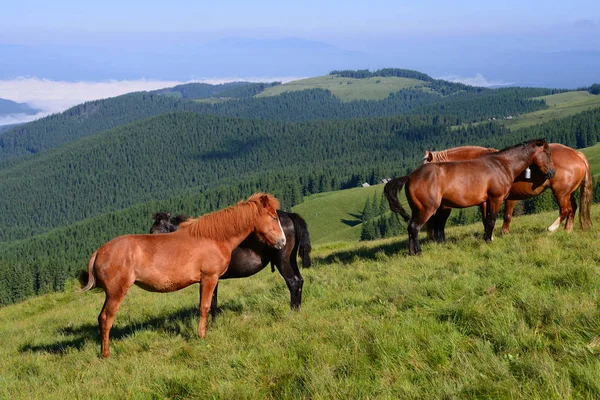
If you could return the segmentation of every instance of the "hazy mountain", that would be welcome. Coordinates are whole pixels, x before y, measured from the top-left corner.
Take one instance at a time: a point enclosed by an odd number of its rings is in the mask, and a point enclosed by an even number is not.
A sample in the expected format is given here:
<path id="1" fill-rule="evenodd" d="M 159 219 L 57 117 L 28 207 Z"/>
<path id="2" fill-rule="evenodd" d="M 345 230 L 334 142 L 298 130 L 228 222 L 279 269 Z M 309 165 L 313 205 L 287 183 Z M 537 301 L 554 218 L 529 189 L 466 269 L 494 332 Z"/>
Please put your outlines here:
<path id="1" fill-rule="evenodd" d="M 140 47 L 134 50 L 123 47 L 69 46 L 32 46 L 0 45 L 0 53 L 4 56 L 0 68 L 0 79 L 10 79 L 22 76 L 35 76 L 49 79 L 70 81 L 81 80 L 136 79 L 140 78 L 186 80 L 205 77 L 267 77 L 321 75 L 338 68 L 365 68 L 370 57 L 364 53 L 346 50 L 321 42 L 296 38 L 272 39 L 228 38 L 202 45 L 183 44 L 179 46 Z"/>
<path id="2" fill-rule="evenodd" d="M 9 115 L 14 114 L 22 114 L 33 115 L 41 111 L 31 107 L 25 103 L 18 103 L 13 101 L 0 98 L 0 117 Z"/>

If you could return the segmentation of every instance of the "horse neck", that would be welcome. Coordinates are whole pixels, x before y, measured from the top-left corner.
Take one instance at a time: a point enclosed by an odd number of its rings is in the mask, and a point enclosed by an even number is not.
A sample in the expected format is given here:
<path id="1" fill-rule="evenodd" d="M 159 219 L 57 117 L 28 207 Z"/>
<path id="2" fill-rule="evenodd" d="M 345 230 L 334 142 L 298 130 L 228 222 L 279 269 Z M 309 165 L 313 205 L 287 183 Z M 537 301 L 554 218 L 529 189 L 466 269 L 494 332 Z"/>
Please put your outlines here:
<path id="1" fill-rule="evenodd" d="M 504 152 L 494 153 L 492 154 L 503 161 L 502 165 L 512 179 L 510 179 L 514 181 L 517 177 L 520 174 L 532 163 L 533 159 L 533 153 L 531 150 L 524 150 L 521 148 L 515 148 Z M 527 151 L 527 157 L 520 156 L 519 152 L 520 153 L 524 153 L 522 152 Z"/>
<path id="2" fill-rule="evenodd" d="M 257 216 L 257 212 L 252 205 L 246 203 L 211 213 L 193 220 L 182 223 L 178 231 L 189 235 L 193 237 L 218 241 L 232 250 L 240 244 L 254 229 Z"/>

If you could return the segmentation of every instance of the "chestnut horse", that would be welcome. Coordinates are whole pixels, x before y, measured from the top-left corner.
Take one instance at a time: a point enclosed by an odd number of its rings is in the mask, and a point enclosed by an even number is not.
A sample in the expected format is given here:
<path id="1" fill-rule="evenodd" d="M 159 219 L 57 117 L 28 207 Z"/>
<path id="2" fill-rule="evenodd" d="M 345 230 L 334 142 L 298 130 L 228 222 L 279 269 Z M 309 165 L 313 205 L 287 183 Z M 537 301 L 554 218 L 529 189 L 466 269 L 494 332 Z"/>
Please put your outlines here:
<path id="1" fill-rule="evenodd" d="M 274 196 L 263 193 L 256 193 L 245 202 L 184 222 L 176 232 L 164 235 L 141 234 L 120 236 L 108 242 L 93 253 L 89 260 L 87 272 L 83 271 L 80 277 L 84 292 L 97 286 L 105 291 L 106 297 L 102 310 L 98 318 L 101 336 L 101 355 L 106 358 L 110 356 L 109 335 L 115 316 L 130 287 L 134 284 L 148 291 L 161 292 L 172 292 L 200 282 L 200 318 L 198 326 L 198 335 L 205 338 L 207 320 L 213 291 L 220 277 L 226 272 L 231 256 L 231 252 L 253 231 L 270 245 L 277 248 L 283 248 L 287 242 L 276 212 L 280 204 Z"/>
<path id="2" fill-rule="evenodd" d="M 393 179 L 386 184 L 384 190 L 392 211 L 397 212 L 409 223 L 409 253 L 413 255 L 421 252 L 418 236 L 419 230 L 438 209 L 462 208 L 486 204 L 484 240 L 489 243 L 492 239 L 496 217 L 502 203 L 508 194 L 515 178 L 534 162 L 550 178 L 555 175 L 548 145 L 544 139 L 537 139 L 506 148 L 498 152 L 484 155 L 475 159 L 461 162 L 448 162 L 423 164 L 407 176 Z M 405 191 L 412 213 L 412 217 L 404 210 L 398 199 L 398 191 L 406 184 Z"/>
<path id="3" fill-rule="evenodd" d="M 290 307 L 296 310 L 300 308 L 302 297 L 302 289 L 304 281 L 300 273 L 297 262 L 298 253 L 302 260 L 302 266 L 306 268 L 311 266 L 310 255 L 311 247 L 309 234 L 306 223 L 302 217 L 297 214 L 278 210 L 277 213 L 286 238 L 286 245 L 281 249 L 275 249 L 266 245 L 256 234 L 252 233 L 237 247 L 233 250 L 229 266 L 225 274 L 221 276 L 220 280 L 224 279 L 248 277 L 257 273 L 262 270 L 271 262 L 272 272 L 276 268 L 285 280 L 290 293 Z M 171 213 L 156 213 L 152 215 L 155 221 L 151 228 L 149 233 L 167 233 L 176 231 L 179 224 L 187 219 L 182 214 L 171 218 Z M 216 319 L 218 283 L 213 293 L 210 312 L 214 321 Z"/>
<path id="4" fill-rule="evenodd" d="M 551 179 L 547 179 L 535 165 L 531 170 L 531 176 L 528 180 L 523 173 L 518 176 L 512 186 L 508 197 L 505 203 L 504 219 L 502 233 L 508 233 L 516 201 L 534 197 L 550 187 L 560 209 L 558 219 L 547 229 L 553 233 L 565 219 L 565 230 L 571 233 L 577 206 L 573 194 L 579 186 L 580 192 L 580 201 L 579 222 L 582 229 L 588 229 L 592 227 L 590 212 L 592 199 L 592 177 L 589 164 L 584 154 L 569 147 L 556 143 L 549 143 L 551 156 L 556 172 L 555 176 Z M 437 152 L 426 151 L 424 163 L 432 162 L 459 161 L 472 159 L 496 150 L 474 146 L 464 146 Z M 443 231 L 447 216 L 435 214 L 435 228 L 437 239 L 443 238 Z M 434 222 L 431 218 L 427 225 L 429 233 Z"/>

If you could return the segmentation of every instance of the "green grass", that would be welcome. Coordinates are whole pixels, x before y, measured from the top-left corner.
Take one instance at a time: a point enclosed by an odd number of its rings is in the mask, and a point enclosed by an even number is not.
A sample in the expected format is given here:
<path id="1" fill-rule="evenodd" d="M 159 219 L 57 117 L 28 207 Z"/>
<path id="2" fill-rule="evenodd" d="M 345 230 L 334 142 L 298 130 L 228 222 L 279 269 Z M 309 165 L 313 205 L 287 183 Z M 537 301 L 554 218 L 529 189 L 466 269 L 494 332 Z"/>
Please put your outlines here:
<path id="1" fill-rule="evenodd" d="M 534 99 L 544 99 L 550 108 L 521 115 L 510 120 L 503 120 L 499 122 L 505 125 L 505 126 L 512 129 L 518 129 L 546 122 L 551 120 L 563 118 L 594 108 L 600 107 L 600 96 L 593 95 L 586 91 L 576 91 L 538 97 Z"/>
<path id="2" fill-rule="evenodd" d="M 221 282 L 219 294 L 223 312 L 204 340 L 196 338 L 198 291 L 196 286 L 171 294 L 156 294 L 133 288 L 125 299 L 112 330 L 112 359 L 100 360 L 96 318 L 104 299 L 103 293 L 78 293 L 73 289 L 36 298 L 0 309 L 0 397 L 13 399 L 104 398 L 119 399 L 142 398 L 313 398 L 317 399 L 380 398 L 422 399 L 539 398 L 600 398 L 600 253 L 598 228 L 585 232 L 547 234 L 545 229 L 555 213 L 515 218 L 510 236 L 497 236 L 490 246 L 481 241 L 481 225 L 448 229 L 445 245 L 423 241 L 423 256 L 407 257 L 406 237 L 361 244 L 343 243 L 315 246 L 313 268 L 301 270 L 305 280 L 302 309 L 298 312 L 289 311 L 289 295 L 281 277 L 266 270 L 251 278 Z M 593 207 L 592 218 L 600 221 L 600 206 Z"/>
<path id="3" fill-rule="evenodd" d="M 390 94 L 406 88 L 417 86 L 427 85 L 427 82 L 410 78 L 392 77 L 376 77 L 363 79 L 345 78 L 329 75 L 298 80 L 269 88 L 257 95 L 256 97 L 275 96 L 285 92 L 297 91 L 318 88 L 331 91 L 333 95 L 343 101 L 362 100 L 382 100 L 388 97 Z"/>
<path id="4" fill-rule="evenodd" d="M 595 177 L 600 174 L 600 143 L 593 146 L 579 150 L 584 154 L 588 160 L 590 164 L 591 173 Z M 596 177 L 594 180 L 595 181 Z"/>
<path id="5" fill-rule="evenodd" d="M 367 199 L 372 199 L 376 192 L 378 200 L 383 192 L 383 184 L 371 186 L 321 193 L 307 197 L 302 203 L 292 208 L 293 212 L 299 213 L 307 222 L 311 237 L 311 243 L 325 243 L 335 241 L 359 241 L 362 225 L 361 220 L 363 208 Z"/>

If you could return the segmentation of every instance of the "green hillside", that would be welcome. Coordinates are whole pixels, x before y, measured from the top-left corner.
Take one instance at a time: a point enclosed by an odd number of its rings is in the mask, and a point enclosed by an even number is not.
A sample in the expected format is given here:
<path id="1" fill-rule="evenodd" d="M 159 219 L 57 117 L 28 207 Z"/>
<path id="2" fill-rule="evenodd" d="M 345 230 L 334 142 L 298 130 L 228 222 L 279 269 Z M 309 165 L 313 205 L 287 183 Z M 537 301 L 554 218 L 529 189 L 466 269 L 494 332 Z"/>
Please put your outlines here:
<path id="1" fill-rule="evenodd" d="M 406 237 L 370 243 L 317 247 L 313 253 L 314 267 L 302 270 L 305 281 L 301 311 L 290 312 L 288 292 L 281 277 L 266 270 L 254 277 L 220 282 L 219 297 L 222 311 L 216 323 L 209 324 L 207 339 L 196 338 L 198 291 L 196 286 L 170 294 L 149 293 L 135 287 L 128 293 L 111 330 L 112 359 L 100 360 L 97 317 L 104 299 L 103 293 L 77 293 L 75 287 L 1 308 L 0 397 L 13 399 L 116 398 L 455 398 L 600 398 L 600 318 L 598 291 L 600 284 L 598 231 L 547 234 L 545 220 L 554 216 L 544 215 L 521 217 L 509 236 L 499 236 L 489 245 L 481 241 L 481 224 L 447 230 L 447 244 L 423 243 L 423 256 L 407 257 Z M 600 207 L 593 206 L 592 218 L 600 221 Z"/>
<path id="2" fill-rule="evenodd" d="M 500 122 L 511 129 L 520 129 L 529 126 L 549 121 L 555 119 L 559 119 L 574 115 L 587 110 L 600 107 L 600 96 L 591 94 L 587 91 L 574 91 L 569 92 L 537 97 L 538 100 L 544 100 L 549 107 L 548 109 L 536 111 L 517 116 L 511 119 L 505 119 Z"/>
<path id="3" fill-rule="evenodd" d="M 316 77 L 292 81 L 287 83 L 269 88 L 256 95 L 256 97 L 276 96 L 286 92 L 300 91 L 310 89 L 321 89 L 328 90 L 335 96 L 343 101 L 364 100 L 382 100 L 388 97 L 392 93 L 405 89 L 414 87 L 427 85 L 428 82 L 410 78 L 396 77 L 373 77 L 364 79 L 348 78 L 331 75 Z"/>

